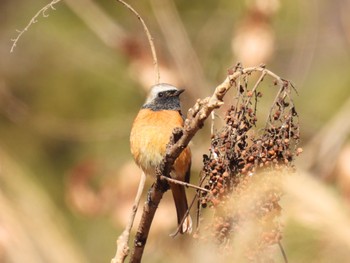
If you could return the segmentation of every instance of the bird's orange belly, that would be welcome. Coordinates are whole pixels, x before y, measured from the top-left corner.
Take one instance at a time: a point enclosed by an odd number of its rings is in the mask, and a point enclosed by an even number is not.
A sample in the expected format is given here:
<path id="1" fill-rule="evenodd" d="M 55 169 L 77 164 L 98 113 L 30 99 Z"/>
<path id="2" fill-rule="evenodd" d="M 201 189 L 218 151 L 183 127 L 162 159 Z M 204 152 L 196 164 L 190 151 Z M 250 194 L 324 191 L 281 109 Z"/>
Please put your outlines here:
<path id="1" fill-rule="evenodd" d="M 154 175 L 156 166 L 160 164 L 165 154 L 166 146 L 170 139 L 172 132 L 175 127 L 182 127 L 183 123 L 182 118 L 178 112 L 169 110 L 157 111 L 153 111 L 146 109 L 142 109 L 139 113 L 134 122 L 130 137 L 131 151 L 136 162 L 146 174 Z M 176 161 L 174 166 L 176 173 L 184 174 L 187 170 L 191 159 L 188 147 L 179 157 Z"/>

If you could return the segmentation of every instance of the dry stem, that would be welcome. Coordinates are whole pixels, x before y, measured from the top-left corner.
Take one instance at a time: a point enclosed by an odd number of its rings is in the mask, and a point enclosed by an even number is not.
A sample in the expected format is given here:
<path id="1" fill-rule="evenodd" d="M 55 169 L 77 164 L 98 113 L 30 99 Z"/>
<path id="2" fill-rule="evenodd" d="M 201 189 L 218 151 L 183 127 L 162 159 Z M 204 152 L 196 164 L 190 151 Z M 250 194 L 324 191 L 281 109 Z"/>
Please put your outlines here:
<path id="1" fill-rule="evenodd" d="M 34 15 L 26 26 L 23 30 L 17 30 L 18 34 L 16 38 L 11 40 L 13 41 L 13 43 L 10 50 L 11 54 L 13 52 L 15 47 L 16 47 L 17 43 L 22 35 L 28 30 L 30 26 L 38 21 L 37 18 L 42 14 L 43 17 L 48 17 L 48 14 L 45 13 L 47 10 L 51 8 L 51 9 L 55 10 L 54 5 L 61 1 L 62 0 L 54 0 L 42 8 Z"/>
<path id="2" fill-rule="evenodd" d="M 128 4 L 122 0 L 116 0 L 121 3 L 129 9 L 132 13 L 136 15 L 136 16 L 140 21 L 143 27 L 148 39 L 152 53 L 153 61 L 155 69 L 155 84 L 158 84 L 160 81 L 160 75 L 157 57 L 156 52 L 154 45 L 153 38 L 150 33 L 147 26 L 144 21 L 142 17 L 139 15 L 137 11 Z"/>
<path id="3" fill-rule="evenodd" d="M 161 178 L 162 179 L 167 180 L 169 182 L 181 185 L 188 187 L 189 187 L 202 191 L 206 192 L 210 192 L 209 190 L 192 184 L 181 181 L 168 177 L 166 177 L 162 175 Z"/>
<path id="4" fill-rule="evenodd" d="M 116 0 L 121 3 L 133 13 L 140 21 L 147 36 L 148 41 L 151 49 L 153 59 L 155 74 L 155 84 L 158 84 L 160 81 L 160 75 L 157 57 L 153 39 L 143 19 L 134 8 L 133 8 L 128 4 L 122 0 Z M 17 30 L 18 34 L 16 38 L 10 40 L 13 42 L 10 50 L 11 54 L 13 52 L 19 40 L 22 36 L 31 26 L 33 24 L 37 22 L 40 15 L 44 17 L 49 17 L 46 13 L 50 8 L 56 10 L 54 6 L 62 0 L 53 0 L 42 8 L 34 15 L 26 26 L 23 30 Z M 91 22 L 88 18 L 84 17 L 82 18 L 88 23 L 93 30 L 93 31 L 97 33 L 105 43 L 108 43 L 107 37 L 100 31 L 96 31 L 96 26 L 91 27 Z M 113 26 L 114 30 L 118 31 L 120 35 L 123 33 L 121 29 L 106 19 L 106 16 L 103 15 L 104 21 L 108 21 L 107 25 L 108 24 Z M 98 14 L 101 16 L 102 12 L 98 8 L 94 8 L 93 11 L 95 15 Z M 69 2 L 70 6 L 73 4 Z"/>

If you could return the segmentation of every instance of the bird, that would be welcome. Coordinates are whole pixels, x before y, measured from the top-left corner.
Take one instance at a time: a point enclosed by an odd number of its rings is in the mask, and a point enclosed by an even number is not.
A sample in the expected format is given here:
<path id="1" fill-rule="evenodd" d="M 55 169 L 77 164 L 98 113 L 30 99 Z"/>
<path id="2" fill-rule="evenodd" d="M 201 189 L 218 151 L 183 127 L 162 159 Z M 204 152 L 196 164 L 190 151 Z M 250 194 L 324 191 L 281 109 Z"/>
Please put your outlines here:
<path id="1" fill-rule="evenodd" d="M 156 168 L 161 162 L 166 152 L 166 148 L 175 127 L 183 127 L 183 118 L 181 113 L 180 96 L 184 91 L 184 89 L 179 89 L 170 84 L 164 83 L 153 85 L 145 102 L 138 113 L 132 125 L 130 136 L 130 146 L 131 152 L 136 163 L 146 175 L 156 177 L 155 172 Z M 170 187 L 173 197 L 177 214 L 177 220 L 179 233 L 183 234 L 192 232 L 192 219 L 188 212 L 188 206 L 185 189 L 184 185 L 169 182 Z M 171 178 L 188 183 L 190 179 L 191 159 L 191 152 L 189 147 L 186 147 L 175 161 L 170 176 Z"/>

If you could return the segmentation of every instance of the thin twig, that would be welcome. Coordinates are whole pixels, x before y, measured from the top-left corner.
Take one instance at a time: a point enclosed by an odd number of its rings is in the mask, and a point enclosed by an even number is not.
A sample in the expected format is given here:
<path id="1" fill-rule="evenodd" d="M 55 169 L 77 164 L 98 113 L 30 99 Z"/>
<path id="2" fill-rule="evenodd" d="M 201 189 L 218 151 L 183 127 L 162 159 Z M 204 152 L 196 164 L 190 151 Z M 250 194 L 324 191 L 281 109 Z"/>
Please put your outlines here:
<path id="1" fill-rule="evenodd" d="M 23 30 L 17 30 L 18 34 L 16 38 L 11 40 L 13 43 L 10 50 L 11 54 L 13 52 L 15 47 L 16 47 L 17 43 L 23 34 L 28 30 L 30 26 L 38 21 L 37 18 L 41 15 L 46 18 L 46 17 L 50 16 L 44 12 L 48 11 L 47 10 L 51 8 L 51 9 L 55 10 L 54 5 L 61 1 L 62 0 L 54 0 L 42 8 L 34 15 L 26 26 Z"/>
<path id="2" fill-rule="evenodd" d="M 248 105 L 251 101 L 251 97 L 252 99 L 253 95 L 256 91 L 256 90 L 261 82 L 262 82 L 267 73 L 266 72 L 265 70 L 264 70 L 259 78 L 256 82 L 253 88 L 250 92 L 251 92 L 251 96 L 248 96 L 248 98 L 245 103 L 244 108 L 247 108 Z M 243 115 L 243 113 L 241 116 L 242 119 Z"/>
<path id="3" fill-rule="evenodd" d="M 134 14 L 136 15 L 136 16 L 140 21 L 142 25 L 147 36 L 148 40 L 152 53 L 153 60 L 155 73 L 155 84 L 158 84 L 160 81 L 160 75 L 157 57 L 155 48 L 153 40 L 153 37 L 152 37 L 148 28 L 143 19 L 134 8 L 122 0 L 116 0 L 121 3 L 126 7 Z"/>
<path id="4" fill-rule="evenodd" d="M 200 225 L 200 219 L 201 205 L 199 201 L 197 202 L 196 220 L 196 231 L 194 232 L 198 233 Z M 203 186 L 202 185 L 208 175 L 205 172 L 203 177 L 203 171 L 201 171 L 199 178 L 200 178 L 199 182 L 199 186 Z M 196 196 L 193 198 L 192 203 L 194 203 L 195 199 L 198 197 L 199 200 L 203 196 L 199 195 L 202 194 L 198 191 L 197 190 Z"/>
<path id="5" fill-rule="evenodd" d="M 191 202 L 187 211 L 183 217 L 180 223 L 180 225 L 179 223 L 177 229 L 174 233 L 169 236 L 174 237 L 179 233 L 183 223 L 184 223 L 184 221 L 187 217 L 193 206 L 196 200 L 196 199 L 200 197 L 200 191 L 196 191 L 196 195 L 193 198 Z M 196 228 L 196 232 L 198 232 L 199 226 L 199 210 L 197 210 L 198 214 L 197 212 Z M 200 187 L 204 181 L 204 179 L 203 177 L 200 181 L 199 186 Z M 207 190 L 210 194 L 210 191 L 204 188 L 201 188 Z"/>
<path id="6" fill-rule="evenodd" d="M 278 245 L 280 249 L 285 263 L 289 263 L 288 262 L 287 256 L 283 247 L 280 241 L 278 241 Z"/>
<path id="7" fill-rule="evenodd" d="M 278 99 L 280 96 L 282 92 L 285 88 L 284 85 L 281 85 L 279 90 L 275 97 L 271 107 L 269 111 L 269 113 L 267 117 L 267 119 L 265 123 L 266 123 L 266 128 L 271 122 L 271 118 L 272 112 L 276 103 L 277 103 Z"/>
<path id="8" fill-rule="evenodd" d="M 215 114 L 214 110 L 211 114 L 211 126 L 210 130 L 211 132 L 211 136 L 214 136 L 214 127 L 215 123 L 214 125 L 215 121 Z"/>
<path id="9" fill-rule="evenodd" d="M 129 245 L 128 247 L 130 232 L 132 228 L 136 213 L 137 213 L 138 208 L 140 200 L 144 187 L 146 179 L 146 173 L 142 172 L 138 189 L 134 202 L 130 216 L 126 227 L 122 234 L 118 237 L 117 242 L 117 250 L 115 256 L 111 261 L 111 263 L 122 263 L 128 255 L 129 253 Z"/>
<path id="10" fill-rule="evenodd" d="M 169 182 L 181 185 L 192 188 L 202 191 L 206 192 L 210 192 L 209 190 L 192 184 L 185 182 L 181 181 L 168 177 L 166 177 L 162 175 L 160 178 L 163 179 L 167 180 Z"/>
<path id="11" fill-rule="evenodd" d="M 252 90 L 251 89 L 252 94 L 254 93 L 259 85 L 263 80 L 266 75 L 267 74 L 265 70 L 264 70 L 259 78 L 256 82 Z M 248 101 L 247 104 L 244 106 L 248 106 Z"/>

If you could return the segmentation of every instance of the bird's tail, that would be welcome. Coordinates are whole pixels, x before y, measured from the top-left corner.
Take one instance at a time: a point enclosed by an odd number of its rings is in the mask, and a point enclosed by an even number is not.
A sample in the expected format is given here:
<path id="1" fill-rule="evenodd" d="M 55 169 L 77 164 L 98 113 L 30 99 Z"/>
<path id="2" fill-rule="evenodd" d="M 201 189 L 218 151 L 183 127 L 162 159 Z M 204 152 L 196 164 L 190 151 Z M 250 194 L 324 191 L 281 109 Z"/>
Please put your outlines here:
<path id="1" fill-rule="evenodd" d="M 176 208 L 178 225 L 179 225 L 179 233 L 183 234 L 184 233 L 189 233 L 189 235 L 192 231 L 192 220 L 189 214 L 186 216 L 188 208 L 187 197 L 186 199 L 185 187 L 182 185 L 176 184 L 172 184 L 170 185 L 172 192 Z M 181 226 L 180 225 L 183 220 L 183 222 Z"/>

